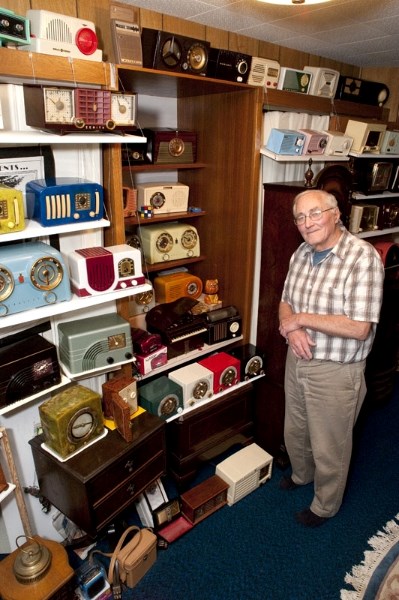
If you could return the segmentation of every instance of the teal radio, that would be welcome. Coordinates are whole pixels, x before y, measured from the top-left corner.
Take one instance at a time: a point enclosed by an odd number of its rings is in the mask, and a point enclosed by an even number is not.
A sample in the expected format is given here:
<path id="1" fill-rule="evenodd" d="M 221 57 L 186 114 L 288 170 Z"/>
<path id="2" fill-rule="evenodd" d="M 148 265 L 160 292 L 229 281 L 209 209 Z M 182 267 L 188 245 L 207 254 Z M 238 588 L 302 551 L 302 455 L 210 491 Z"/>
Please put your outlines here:
<path id="1" fill-rule="evenodd" d="M 32 180 L 26 184 L 26 201 L 28 218 L 37 221 L 44 227 L 58 225 L 93 221 L 103 219 L 103 188 L 100 184 L 92 182 L 82 178 L 64 177 Z"/>
<path id="2" fill-rule="evenodd" d="M 97 316 L 62 323 L 58 325 L 59 343 L 59 353 L 60 361 L 70 373 L 75 374 L 127 362 L 133 359 L 133 352 L 130 323 L 115 313 L 110 313 Z"/>
<path id="3" fill-rule="evenodd" d="M 0 317 L 72 299 L 68 271 L 60 252 L 51 246 L 39 241 L 34 242 L 25 242 L 2 246 L 0 257 Z"/>

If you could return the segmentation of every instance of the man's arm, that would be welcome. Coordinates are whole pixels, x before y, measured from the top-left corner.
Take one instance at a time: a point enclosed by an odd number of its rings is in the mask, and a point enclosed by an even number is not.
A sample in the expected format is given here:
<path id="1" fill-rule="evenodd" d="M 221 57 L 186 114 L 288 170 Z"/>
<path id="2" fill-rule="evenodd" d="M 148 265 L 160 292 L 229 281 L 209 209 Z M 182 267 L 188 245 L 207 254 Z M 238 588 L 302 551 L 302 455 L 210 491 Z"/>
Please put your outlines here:
<path id="1" fill-rule="evenodd" d="M 279 310 L 280 322 L 280 333 L 286 338 L 289 333 L 302 328 L 306 328 L 329 335 L 360 340 L 365 340 L 369 333 L 371 326 L 370 322 L 352 320 L 344 315 L 322 315 L 307 313 L 300 313 L 294 314 L 289 306 L 286 304 Z"/>

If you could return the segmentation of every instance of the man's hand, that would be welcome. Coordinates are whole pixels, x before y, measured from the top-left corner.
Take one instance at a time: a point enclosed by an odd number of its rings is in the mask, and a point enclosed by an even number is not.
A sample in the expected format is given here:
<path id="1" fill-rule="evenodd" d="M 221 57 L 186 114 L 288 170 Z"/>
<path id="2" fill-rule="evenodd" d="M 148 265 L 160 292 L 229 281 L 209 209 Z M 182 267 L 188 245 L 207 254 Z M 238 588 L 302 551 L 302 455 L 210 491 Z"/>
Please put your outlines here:
<path id="1" fill-rule="evenodd" d="M 315 346 L 316 344 L 306 331 L 302 329 L 297 329 L 290 332 L 286 337 L 288 343 L 294 355 L 298 358 L 306 360 L 311 360 L 313 356 L 312 353 L 311 348 Z"/>

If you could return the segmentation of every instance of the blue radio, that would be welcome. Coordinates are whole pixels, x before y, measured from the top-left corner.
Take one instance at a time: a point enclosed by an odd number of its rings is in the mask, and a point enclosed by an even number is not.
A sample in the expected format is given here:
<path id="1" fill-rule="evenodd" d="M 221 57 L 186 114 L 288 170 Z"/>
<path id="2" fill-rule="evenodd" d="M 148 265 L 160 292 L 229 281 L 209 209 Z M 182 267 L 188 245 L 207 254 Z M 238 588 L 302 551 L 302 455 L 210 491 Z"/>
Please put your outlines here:
<path id="1" fill-rule="evenodd" d="M 280 129 L 272 128 L 265 147 L 270 151 L 282 155 L 302 155 L 303 149 L 305 142 L 305 134 L 298 131 L 286 129 Z"/>
<path id="2" fill-rule="evenodd" d="M 69 300 L 71 296 L 70 285 L 67 268 L 60 253 L 53 247 L 42 242 L 28 242 L 2 246 L 0 254 L 0 317 L 30 309 Z"/>
<path id="3" fill-rule="evenodd" d="M 26 194 L 27 216 L 45 226 L 49 226 L 79 222 L 85 222 L 102 219 L 103 215 L 103 189 L 101 185 L 82 178 L 63 177 L 33 180 L 26 184 Z"/>

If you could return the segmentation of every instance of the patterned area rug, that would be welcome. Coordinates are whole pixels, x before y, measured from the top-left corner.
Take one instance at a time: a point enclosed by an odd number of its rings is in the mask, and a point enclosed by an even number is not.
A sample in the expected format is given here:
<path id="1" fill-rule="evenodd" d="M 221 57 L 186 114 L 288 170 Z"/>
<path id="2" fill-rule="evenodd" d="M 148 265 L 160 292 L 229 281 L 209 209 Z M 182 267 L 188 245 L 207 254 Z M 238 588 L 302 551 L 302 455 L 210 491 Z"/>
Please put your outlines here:
<path id="1" fill-rule="evenodd" d="M 369 540 L 370 550 L 365 551 L 364 558 L 360 565 L 355 566 L 350 573 L 345 576 L 345 582 L 351 586 L 354 590 L 342 589 L 340 596 L 341 600 L 399 600 L 399 512 L 394 519 L 388 522 L 385 527 Z"/>

